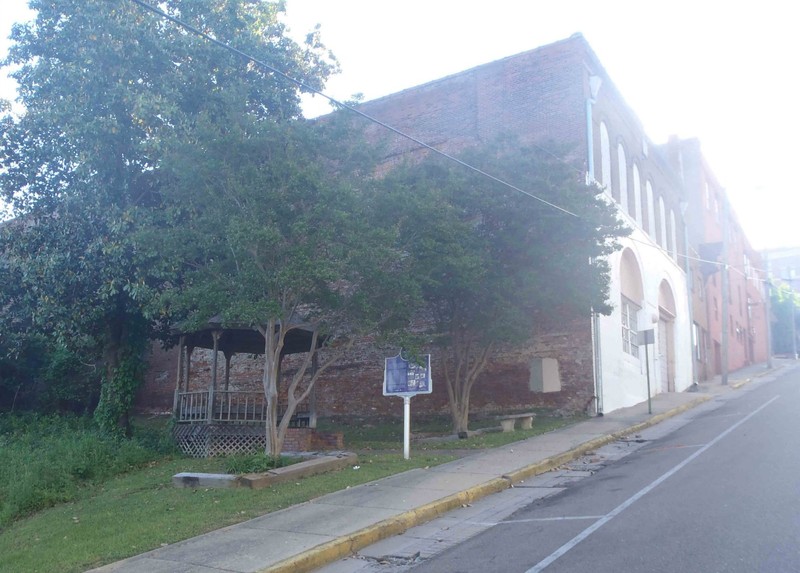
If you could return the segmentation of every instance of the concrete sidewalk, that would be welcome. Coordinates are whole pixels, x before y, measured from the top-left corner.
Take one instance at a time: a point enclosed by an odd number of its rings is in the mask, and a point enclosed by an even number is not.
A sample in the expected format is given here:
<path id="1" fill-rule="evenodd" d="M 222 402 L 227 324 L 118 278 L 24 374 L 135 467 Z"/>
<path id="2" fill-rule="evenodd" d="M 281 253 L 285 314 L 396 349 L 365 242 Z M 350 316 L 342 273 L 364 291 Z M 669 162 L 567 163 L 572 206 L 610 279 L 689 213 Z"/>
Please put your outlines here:
<path id="1" fill-rule="evenodd" d="M 719 378 L 698 385 L 697 392 L 659 394 L 652 399 L 652 415 L 648 414 L 647 402 L 515 443 L 510 447 L 479 451 L 466 457 L 428 469 L 418 469 L 324 496 L 318 499 L 92 570 L 97 573 L 198 573 L 307 572 L 348 555 L 379 540 L 395 535 L 490 494 L 507 489 L 513 484 L 554 468 L 627 434 L 634 433 L 687 410 L 720 394 L 734 391 L 754 378 L 799 363 L 789 360 L 775 360 L 771 371 L 764 363 L 730 373 L 727 386 L 722 385 Z"/>

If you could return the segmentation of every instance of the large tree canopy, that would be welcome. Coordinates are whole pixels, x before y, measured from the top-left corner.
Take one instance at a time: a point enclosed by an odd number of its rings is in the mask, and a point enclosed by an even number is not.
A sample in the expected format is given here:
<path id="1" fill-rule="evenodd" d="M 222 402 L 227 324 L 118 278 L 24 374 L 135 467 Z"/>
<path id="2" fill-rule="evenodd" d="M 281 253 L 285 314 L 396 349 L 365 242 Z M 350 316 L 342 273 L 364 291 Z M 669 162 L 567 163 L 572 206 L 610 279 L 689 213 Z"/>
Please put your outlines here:
<path id="1" fill-rule="evenodd" d="M 355 339 L 403 327 L 415 303 L 415 291 L 395 246 L 394 226 L 378 227 L 369 219 L 375 208 L 375 189 L 369 157 L 359 153 L 358 138 L 337 123 L 278 125 L 267 122 L 243 122 L 213 123 L 196 132 L 198 138 L 175 146 L 168 157 L 170 184 L 164 187 L 165 206 L 163 230 L 156 227 L 146 243 L 166 261 L 181 266 L 181 280 L 153 299 L 154 313 L 184 316 L 186 327 L 201 326 L 217 315 L 224 323 L 258 327 L 265 337 L 263 383 L 268 405 L 266 427 L 269 454 L 279 456 L 290 419 L 316 381 Z M 286 335 L 299 326 L 313 334 L 312 346 L 286 388 L 288 406 L 281 419 L 277 418 L 279 367 Z"/>
<path id="2" fill-rule="evenodd" d="M 130 404 L 146 338 L 153 324 L 143 317 L 144 296 L 171 279 L 170 269 L 147 258 L 132 239 L 140 226 L 149 225 L 162 203 L 164 149 L 191 137 L 199 122 L 226 123 L 228 115 L 278 122 L 300 117 L 298 88 L 170 24 L 131 2 L 98 0 L 31 0 L 35 21 L 14 27 L 11 50 L 4 64 L 18 68 L 12 74 L 19 83 L 19 100 L 25 111 L 18 117 L 5 113 L 0 134 L 0 189 L 22 224 L 3 227 L 1 249 L 20 281 L 22 295 L 12 301 L 26 308 L 31 320 L 21 322 L 102 363 L 106 372 L 101 404 L 107 422 L 124 414 Z M 167 0 L 157 5 L 216 37 L 231 40 L 237 47 L 318 88 L 336 66 L 313 33 L 302 46 L 289 40 L 277 18 L 283 4 L 249 0 Z"/>
<path id="3" fill-rule="evenodd" d="M 555 155 L 510 139 L 473 149 L 464 155 L 463 160 L 509 182 L 541 199 L 564 208 L 568 213 L 468 170 L 462 166 L 433 157 L 395 169 L 384 178 L 386 207 L 381 210 L 399 223 L 402 248 L 410 255 L 413 275 L 418 279 L 426 312 L 435 318 L 429 330 L 430 340 L 440 348 L 455 432 L 467 431 L 470 392 L 494 350 L 501 345 L 520 345 L 530 340 L 541 319 L 610 311 L 608 300 L 609 270 L 605 257 L 616 248 L 615 239 L 626 234 L 611 205 L 603 199 L 600 189 L 585 186 L 579 171 L 553 159 Z"/>

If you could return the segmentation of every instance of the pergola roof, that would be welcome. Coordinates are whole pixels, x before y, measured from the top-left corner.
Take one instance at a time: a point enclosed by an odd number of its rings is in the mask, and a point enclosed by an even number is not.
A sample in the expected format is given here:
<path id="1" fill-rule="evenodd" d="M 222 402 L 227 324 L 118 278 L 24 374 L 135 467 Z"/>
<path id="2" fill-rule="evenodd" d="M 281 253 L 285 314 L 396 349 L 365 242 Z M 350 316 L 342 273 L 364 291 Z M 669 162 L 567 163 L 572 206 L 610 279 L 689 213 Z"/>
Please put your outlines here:
<path id="1" fill-rule="evenodd" d="M 231 324 L 223 326 L 222 318 L 215 316 L 205 325 L 193 331 L 180 333 L 184 338 L 184 343 L 187 347 L 214 349 L 213 332 L 221 332 L 217 349 L 227 355 L 243 353 L 261 355 L 265 350 L 265 339 L 257 327 Z M 292 354 L 310 351 L 314 332 L 299 321 L 286 335 L 282 354 Z M 318 344 L 322 343 L 319 337 Z"/>

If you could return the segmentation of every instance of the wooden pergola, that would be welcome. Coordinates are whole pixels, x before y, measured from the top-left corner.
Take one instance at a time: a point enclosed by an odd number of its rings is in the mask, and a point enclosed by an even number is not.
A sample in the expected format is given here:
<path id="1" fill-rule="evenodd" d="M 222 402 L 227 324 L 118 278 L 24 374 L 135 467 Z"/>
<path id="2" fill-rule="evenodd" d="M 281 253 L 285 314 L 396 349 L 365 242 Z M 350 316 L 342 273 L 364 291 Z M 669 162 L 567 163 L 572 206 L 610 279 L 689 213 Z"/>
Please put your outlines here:
<path id="1" fill-rule="evenodd" d="M 267 405 L 263 390 L 230 390 L 231 360 L 235 354 L 263 355 L 265 351 L 265 339 L 257 327 L 224 325 L 219 317 L 214 317 L 204 326 L 190 332 L 179 333 L 179 359 L 173 411 L 177 424 L 257 424 L 265 422 Z M 198 348 L 212 350 L 211 380 L 207 390 L 190 391 L 189 384 L 193 351 Z M 286 336 L 281 356 L 311 351 L 313 332 L 299 323 L 297 327 L 291 329 Z M 313 389 L 307 403 L 302 404 L 294 414 L 290 425 L 297 427 L 316 427 L 316 415 Z M 219 380 L 219 356 L 221 352 L 225 362 L 223 379 Z M 279 420 L 283 413 L 279 404 Z"/>

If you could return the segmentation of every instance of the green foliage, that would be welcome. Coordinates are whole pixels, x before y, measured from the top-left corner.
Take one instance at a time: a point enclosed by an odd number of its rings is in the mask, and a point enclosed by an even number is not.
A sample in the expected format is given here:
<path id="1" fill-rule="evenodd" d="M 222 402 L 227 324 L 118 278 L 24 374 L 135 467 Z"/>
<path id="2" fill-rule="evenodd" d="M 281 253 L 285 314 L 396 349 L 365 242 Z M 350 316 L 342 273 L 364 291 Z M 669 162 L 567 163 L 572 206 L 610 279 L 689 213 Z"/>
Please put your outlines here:
<path id="1" fill-rule="evenodd" d="M 530 193 L 534 198 L 435 156 L 391 170 L 382 181 L 386 191 L 375 219 L 383 226 L 395 225 L 408 259 L 409 273 L 417 280 L 425 310 L 435 319 L 422 335 L 439 348 L 439 357 L 443 364 L 455 432 L 466 430 L 470 393 L 495 346 L 523 345 L 535 334 L 537 326 L 588 315 L 589 309 L 609 313 L 609 268 L 605 257 L 617 248 L 616 239 L 627 233 L 599 189 L 584 185 L 581 172 L 551 158 L 559 156 L 510 138 L 466 151 L 461 159 Z"/>
<path id="2" fill-rule="evenodd" d="M 404 460 L 401 454 L 371 455 L 360 460 L 358 470 L 348 469 L 319 475 L 258 490 L 242 489 L 197 489 L 165 487 L 173 475 L 181 471 L 220 472 L 218 460 L 188 460 L 164 461 L 107 481 L 72 503 L 59 506 L 11 524 L 0 534 L 0 570 L 77 573 L 223 527 L 314 499 L 326 494 L 415 468 L 430 467 L 451 460 L 452 456 L 440 454 L 416 454 L 409 460 Z"/>
<path id="3" fill-rule="evenodd" d="M 148 307 L 151 316 L 181 316 L 183 329 L 205 325 L 213 317 L 220 317 L 223 324 L 261 327 L 270 334 L 265 341 L 264 389 L 268 399 L 277 395 L 278 361 L 287 332 L 299 323 L 319 337 L 311 352 L 325 349 L 317 368 L 310 368 L 311 354 L 286 385 L 292 400 L 300 401 L 316 379 L 357 336 L 376 336 L 405 326 L 416 295 L 402 262 L 393 227 L 383 228 L 371 222 L 378 186 L 368 176 L 374 169 L 369 153 L 362 152 L 352 131 L 335 121 L 321 124 L 252 122 L 247 116 L 231 116 L 225 125 L 214 122 L 198 124 L 196 142 L 175 141 L 166 155 L 165 169 L 170 179 L 163 189 L 163 220 L 137 237 L 140 246 L 158 253 L 163 263 L 180 269 L 181 279 L 164 288 Z M 271 456 L 279 455 L 293 404 L 281 420 L 267 421 L 267 442 Z"/>
<path id="4" fill-rule="evenodd" d="M 136 244 L 137 231 L 150 227 L 161 208 L 165 149 L 176 141 L 195 146 L 198 121 L 226 125 L 229 116 L 287 121 L 300 117 L 299 90 L 205 41 L 187 34 L 131 2 L 96 0 L 30 0 L 36 15 L 34 22 L 14 27 L 9 55 L 2 65 L 13 67 L 25 113 L 17 117 L 4 105 L 0 119 L 0 192 L 18 219 L 0 229 L 0 251 L 5 256 L 0 272 L 2 278 L 0 340 L 34 333 L 79 354 L 84 363 L 101 365 L 104 383 L 100 421 L 111 428 L 110 415 L 123 415 L 139 372 L 135 354 L 147 336 L 167 329 L 169 316 L 155 315 L 148 328 L 127 333 L 128 323 L 142 319 L 149 302 L 164 285 L 181 283 L 175 267 L 161 263 L 159 255 Z M 234 40 L 238 47 L 319 88 L 337 65 L 313 33 L 302 46 L 286 38 L 279 17 L 283 4 L 242 0 L 167 0 L 158 6 L 219 38 Z"/>
<path id="5" fill-rule="evenodd" d="M 798 324 L 798 314 L 797 310 L 800 306 L 800 298 L 789 285 L 781 284 L 771 289 L 771 314 L 773 318 L 771 323 L 772 333 L 772 350 L 777 354 L 792 354 L 800 345 L 793 344 L 793 337 L 800 333 L 800 324 Z"/>
<path id="6" fill-rule="evenodd" d="M 98 399 L 100 382 L 96 367 L 82 363 L 79 355 L 38 335 L 18 336 L 11 348 L 0 342 L 0 409 L 8 411 L 70 412 L 80 414 L 92 411 Z"/>
<path id="7" fill-rule="evenodd" d="M 201 325 L 219 313 L 226 323 L 266 324 L 268 318 L 288 319 L 302 304 L 307 320 L 326 322 L 329 336 L 340 321 L 330 319 L 347 315 L 349 327 L 368 321 L 372 327 L 398 307 L 381 304 L 399 293 L 387 278 L 392 272 L 389 263 L 397 258 L 393 238 L 369 223 L 369 208 L 374 200 L 369 183 L 360 178 L 369 159 L 347 151 L 353 147 L 338 126 L 297 124 L 253 123 L 242 117 L 225 125 L 206 124 L 197 132 L 198 142 L 176 143 L 167 156 L 171 183 L 164 188 L 165 221 L 139 237 L 140 244 L 159 251 L 165 264 L 182 267 L 182 281 L 163 291 L 150 310 L 153 315 L 171 314 L 185 317 L 187 327 Z"/>
<path id="8" fill-rule="evenodd" d="M 120 425 L 120 421 L 130 410 L 133 405 L 136 391 L 146 368 L 146 364 L 141 355 L 127 353 L 114 369 L 110 380 L 105 380 L 102 386 L 99 403 L 94 413 L 94 417 L 101 431 L 110 436 L 127 437 L 130 429 L 125 425 Z"/>
<path id="9" fill-rule="evenodd" d="M 491 145 L 473 149 L 463 155 L 463 159 L 534 194 L 551 205 L 510 189 L 456 165 L 434 158 L 390 172 L 385 179 L 387 204 L 380 210 L 398 221 L 403 245 L 413 257 L 413 273 L 420 278 L 423 295 L 438 319 L 437 331 L 446 336 L 465 327 L 483 341 L 523 342 L 529 338 L 534 324 L 543 316 L 557 316 L 566 312 L 586 313 L 589 308 L 608 313 L 608 266 L 602 257 L 616 250 L 615 239 L 627 233 L 616 217 L 614 208 L 605 202 L 599 189 L 585 186 L 579 174 L 544 151 L 509 139 Z M 574 215 L 552 207 L 556 203 Z"/>
<path id="10" fill-rule="evenodd" d="M 39 402 L 38 410 L 63 412 L 69 411 L 79 414 L 90 412 L 98 400 L 100 379 L 94 366 L 84 364 L 78 354 L 62 346 L 47 349 L 45 368 L 42 373 L 42 378 L 45 388 Z"/>
<path id="11" fill-rule="evenodd" d="M 135 441 L 120 441 L 99 433 L 88 418 L 30 415 L 21 416 L 0 414 L 0 477 L 0 527 L 4 527 L 14 519 L 57 504 L 76 499 L 84 489 L 116 475 L 142 466 L 160 455 L 144 447 Z"/>

